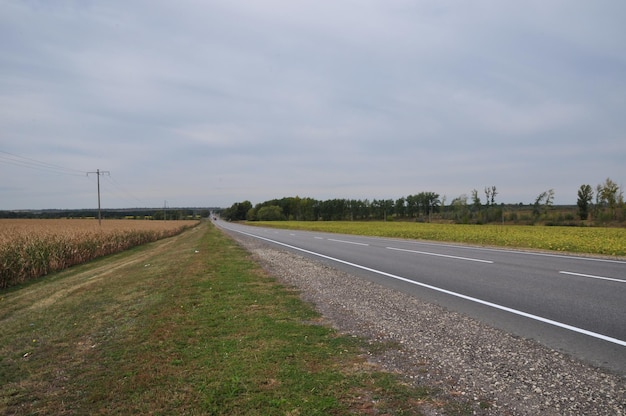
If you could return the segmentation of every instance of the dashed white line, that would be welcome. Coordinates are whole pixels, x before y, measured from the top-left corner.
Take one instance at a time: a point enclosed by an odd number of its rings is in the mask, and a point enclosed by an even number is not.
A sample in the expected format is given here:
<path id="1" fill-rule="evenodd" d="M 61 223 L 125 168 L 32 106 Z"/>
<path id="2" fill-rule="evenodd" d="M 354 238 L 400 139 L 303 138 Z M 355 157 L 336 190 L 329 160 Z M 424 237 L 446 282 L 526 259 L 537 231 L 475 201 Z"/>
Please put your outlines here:
<path id="1" fill-rule="evenodd" d="M 369 246 L 369 244 L 356 242 L 348 241 L 344 240 L 332 239 L 328 239 L 328 241 L 338 242 L 343 243 L 356 245 L 365 246 Z"/>
<path id="2" fill-rule="evenodd" d="M 387 249 L 392 250 L 407 252 L 425 255 L 441 257 L 470 261 L 492 264 L 495 263 L 492 261 L 479 259 L 464 257 L 448 255 L 441 254 L 414 250 L 396 248 L 392 247 L 386 247 Z"/>
<path id="3" fill-rule="evenodd" d="M 571 272 L 565 271 L 559 271 L 560 274 L 563 274 L 576 276 L 590 278 L 602 280 L 615 281 L 615 282 L 626 283 L 626 280 L 619 279 L 615 278 L 606 277 L 593 275 L 578 273 Z"/>
<path id="4" fill-rule="evenodd" d="M 419 282 L 403 277 L 357 264 L 291 245 L 231 228 L 230 230 L 246 235 L 306 253 L 364 270 L 418 286 L 426 288 L 490 307 L 541 322 L 606 341 L 619 345 L 626 346 L 626 341 L 604 335 L 563 323 L 497 304 L 469 296 L 456 292 Z"/>

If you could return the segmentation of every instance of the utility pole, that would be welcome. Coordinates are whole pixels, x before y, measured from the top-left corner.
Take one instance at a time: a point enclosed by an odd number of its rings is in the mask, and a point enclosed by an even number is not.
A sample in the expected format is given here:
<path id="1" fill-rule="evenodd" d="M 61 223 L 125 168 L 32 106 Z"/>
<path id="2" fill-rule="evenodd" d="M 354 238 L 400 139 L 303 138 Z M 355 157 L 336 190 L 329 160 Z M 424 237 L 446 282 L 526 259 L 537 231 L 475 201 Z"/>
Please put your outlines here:
<path id="1" fill-rule="evenodd" d="M 96 172 L 87 172 L 87 175 L 92 174 L 96 174 L 97 176 L 97 182 L 98 202 L 98 216 L 99 226 L 101 226 L 101 209 L 100 188 L 100 179 L 99 179 L 101 175 L 110 175 L 110 171 L 101 171 L 97 168 Z"/>

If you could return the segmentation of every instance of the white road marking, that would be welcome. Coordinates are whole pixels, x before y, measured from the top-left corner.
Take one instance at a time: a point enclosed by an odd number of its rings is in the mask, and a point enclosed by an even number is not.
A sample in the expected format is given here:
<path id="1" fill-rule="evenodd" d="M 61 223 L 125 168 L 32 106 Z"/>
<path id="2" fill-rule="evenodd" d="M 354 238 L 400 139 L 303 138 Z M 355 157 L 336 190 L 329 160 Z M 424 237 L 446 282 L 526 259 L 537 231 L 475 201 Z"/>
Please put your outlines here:
<path id="1" fill-rule="evenodd" d="M 405 249 L 390 247 L 385 247 L 388 249 L 393 250 L 413 253 L 432 256 L 442 257 L 456 259 L 471 261 L 478 262 L 493 264 L 495 262 L 486 260 L 471 258 L 455 256 L 450 255 L 446 255 L 435 253 L 420 251 Z"/>
<path id="2" fill-rule="evenodd" d="M 356 245 L 367 246 L 369 246 L 369 244 L 356 242 L 348 241 L 344 240 L 332 239 L 328 239 L 328 241 L 330 241 L 344 243 Z"/>
<path id="3" fill-rule="evenodd" d="M 582 277 L 584 277 L 603 280 L 613 281 L 622 283 L 626 283 L 626 280 L 619 279 L 615 278 L 605 277 L 586 274 L 578 273 L 563 271 L 559 271 L 560 274 L 564 274 Z"/>
<path id="4" fill-rule="evenodd" d="M 412 242 L 418 245 L 424 245 L 440 247 L 451 247 L 464 250 L 486 251 L 497 252 L 505 252 L 515 254 L 530 256 L 535 256 L 559 258 L 570 260 L 574 260 L 622 264 L 626 264 L 626 261 L 622 260 L 582 256 L 573 254 L 567 255 L 563 254 L 543 253 L 535 251 L 524 251 L 523 249 L 505 248 L 492 248 L 467 245 L 463 245 L 440 243 L 439 242 L 433 243 L 414 240 Z M 379 238 L 395 242 L 399 240 L 395 238 L 389 238 L 381 237 Z M 400 240 L 402 243 L 407 242 L 407 240 Z"/>
<path id="5" fill-rule="evenodd" d="M 322 240 L 325 238 L 316 236 L 315 235 L 314 239 Z"/>
<path id="6" fill-rule="evenodd" d="M 604 335 L 549 319 L 483 300 L 427 284 L 410 280 L 410 279 L 360 265 L 315 252 L 249 233 L 237 230 L 231 228 L 230 230 L 246 235 L 299 251 L 340 263 L 388 277 L 408 283 L 460 298 L 497 309 L 534 320 L 582 334 L 626 347 L 626 341 Z"/>

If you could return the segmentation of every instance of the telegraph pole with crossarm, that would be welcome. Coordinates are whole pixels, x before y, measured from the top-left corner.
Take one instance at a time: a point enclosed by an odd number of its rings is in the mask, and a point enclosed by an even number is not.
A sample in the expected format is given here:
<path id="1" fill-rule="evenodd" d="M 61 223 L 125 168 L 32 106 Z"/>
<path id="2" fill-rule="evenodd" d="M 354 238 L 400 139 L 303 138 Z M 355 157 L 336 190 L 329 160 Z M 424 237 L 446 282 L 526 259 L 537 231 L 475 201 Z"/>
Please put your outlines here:
<path id="1" fill-rule="evenodd" d="M 99 226 L 101 226 L 101 212 L 100 191 L 100 181 L 99 179 L 101 175 L 110 175 L 110 171 L 101 171 L 98 169 L 94 172 L 87 172 L 87 175 L 92 174 L 96 174 L 97 176 L 97 181 L 98 201 L 98 216 Z"/>

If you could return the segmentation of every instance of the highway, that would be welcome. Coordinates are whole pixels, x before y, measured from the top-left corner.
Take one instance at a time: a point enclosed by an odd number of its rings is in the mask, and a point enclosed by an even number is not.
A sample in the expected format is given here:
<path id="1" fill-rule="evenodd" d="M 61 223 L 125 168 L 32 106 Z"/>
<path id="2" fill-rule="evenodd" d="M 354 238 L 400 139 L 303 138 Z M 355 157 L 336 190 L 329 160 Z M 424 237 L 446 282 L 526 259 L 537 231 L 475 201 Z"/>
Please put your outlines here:
<path id="1" fill-rule="evenodd" d="M 443 306 L 450 310 L 462 313 L 517 336 L 533 339 L 548 347 L 571 355 L 593 365 L 626 375 L 626 261 L 504 249 L 499 249 L 419 241 L 263 228 L 216 221 L 216 225 L 230 232 L 239 233 L 326 263 L 333 267 Z"/>

